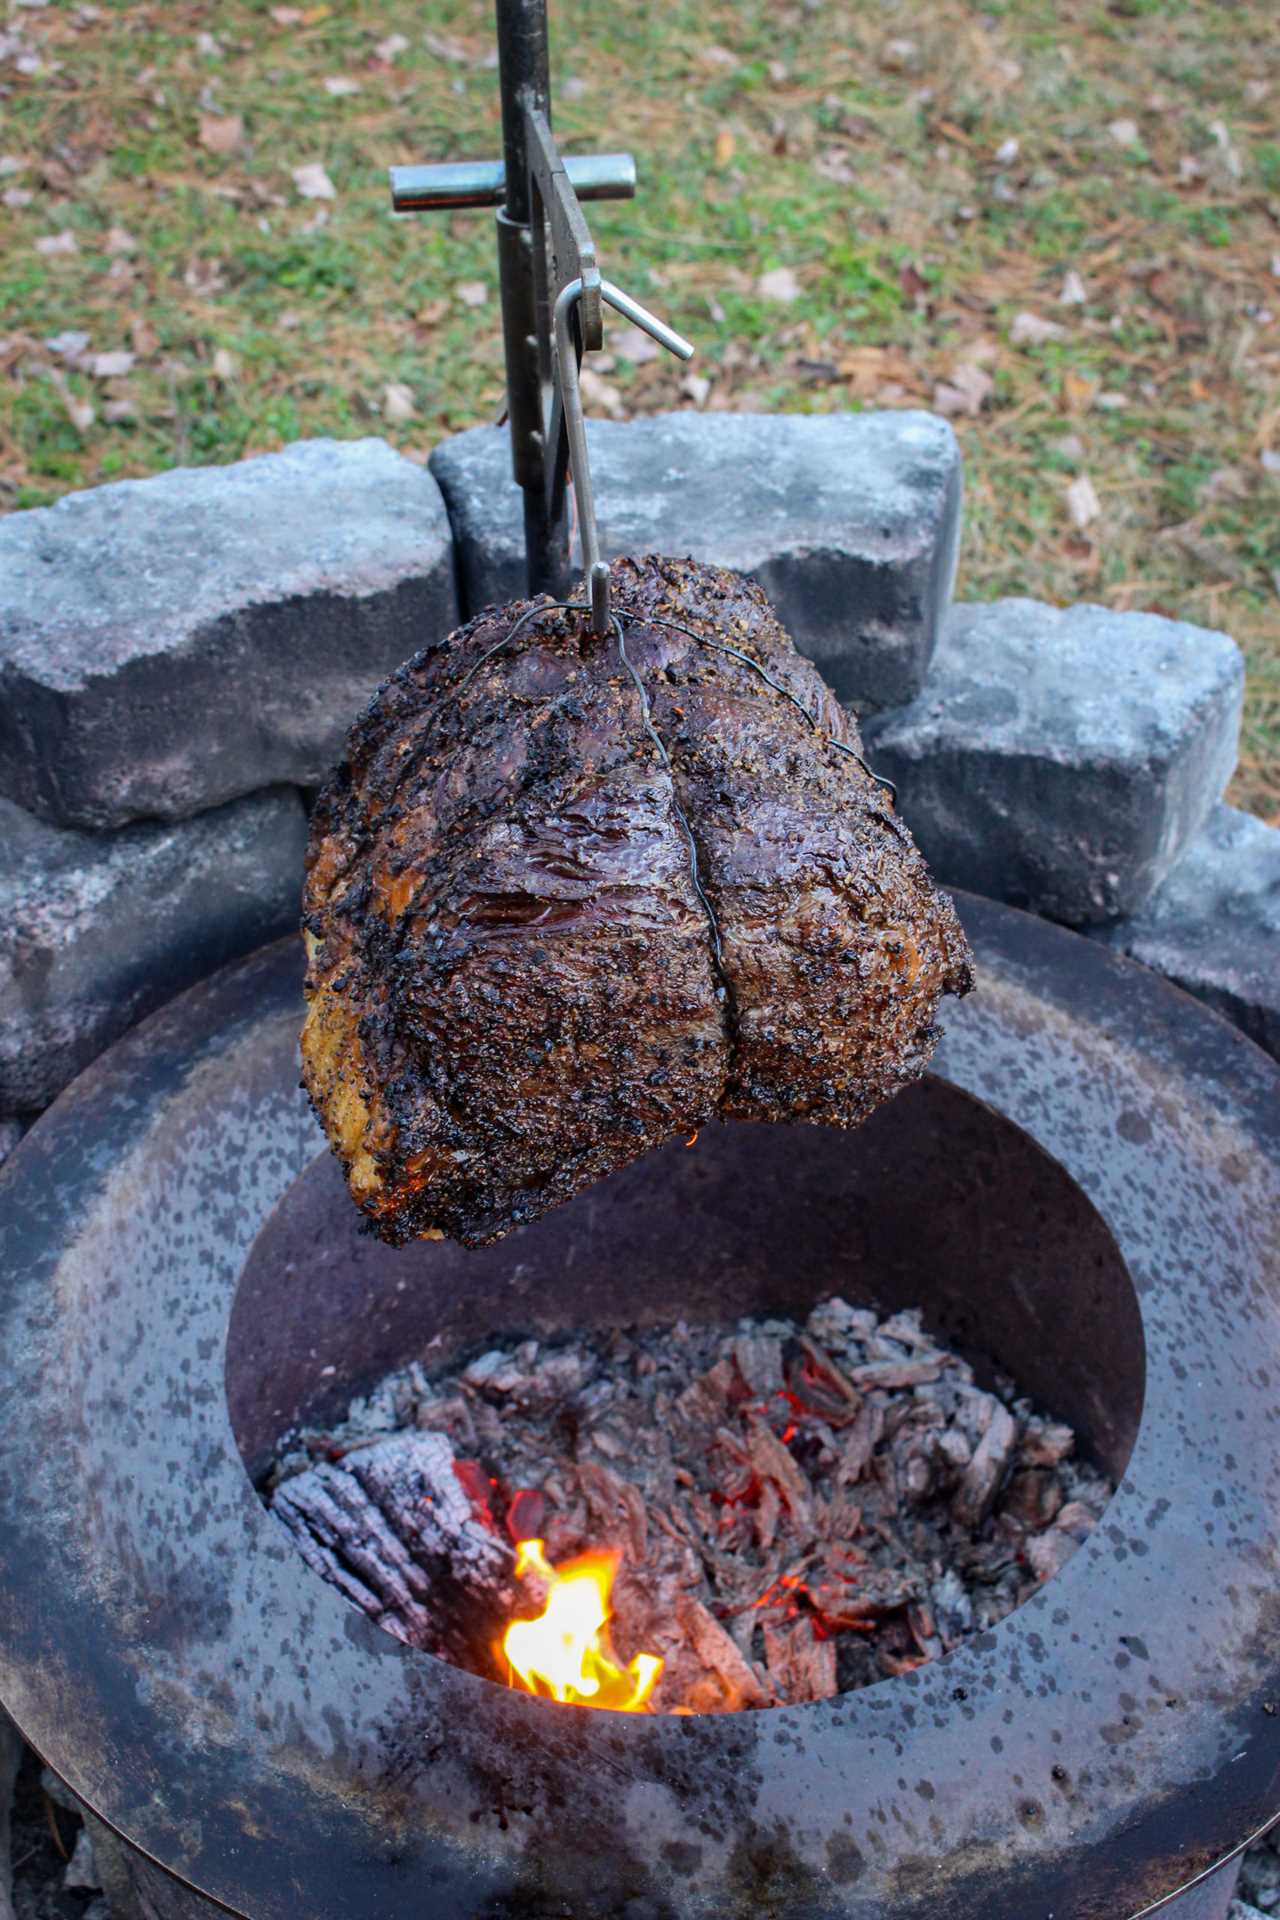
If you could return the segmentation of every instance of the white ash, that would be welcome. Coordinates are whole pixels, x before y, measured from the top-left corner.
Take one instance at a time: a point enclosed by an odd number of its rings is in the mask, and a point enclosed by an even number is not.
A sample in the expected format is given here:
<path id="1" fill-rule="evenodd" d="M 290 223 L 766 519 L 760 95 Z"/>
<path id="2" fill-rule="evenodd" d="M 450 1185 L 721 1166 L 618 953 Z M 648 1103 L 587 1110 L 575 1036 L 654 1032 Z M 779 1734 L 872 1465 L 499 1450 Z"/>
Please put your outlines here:
<path id="1" fill-rule="evenodd" d="M 292 1436 L 265 1489 L 285 1520 L 358 1471 L 345 1460 L 371 1446 L 414 1453 L 426 1436 L 448 1439 L 456 1473 L 474 1501 L 468 1560 L 440 1590 L 441 1539 L 430 1542 L 426 1582 L 410 1577 L 418 1613 L 437 1622 L 405 1632 L 388 1597 L 404 1584 L 403 1551 L 417 1552 L 408 1529 L 385 1505 L 399 1564 L 377 1583 L 369 1574 L 378 1516 L 347 1551 L 336 1534 L 325 1541 L 331 1568 L 307 1541 L 308 1558 L 390 1629 L 501 1678 L 465 1647 L 492 1644 L 440 1618 L 476 1587 L 476 1527 L 501 1535 L 539 1533 L 553 1564 L 599 1546 L 621 1550 L 611 1633 L 619 1658 L 656 1650 L 666 1663 L 653 1708 L 717 1711 L 818 1699 L 912 1669 L 998 1623 L 1062 1567 L 1099 1520 L 1113 1487 L 1077 1455 L 1073 1430 L 1032 1406 L 1007 1379 L 982 1389 L 969 1366 L 924 1330 L 919 1312 L 878 1313 L 829 1298 L 804 1321 L 752 1318 L 715 1326 L 670 1326 L 503 1342 L 435 1374 L 416 1361 L 355 1402 L 340 1427 Z M 496 1606 L 510 1597 L 510 1561 L 495 1551 L 483 1571 Z"/>

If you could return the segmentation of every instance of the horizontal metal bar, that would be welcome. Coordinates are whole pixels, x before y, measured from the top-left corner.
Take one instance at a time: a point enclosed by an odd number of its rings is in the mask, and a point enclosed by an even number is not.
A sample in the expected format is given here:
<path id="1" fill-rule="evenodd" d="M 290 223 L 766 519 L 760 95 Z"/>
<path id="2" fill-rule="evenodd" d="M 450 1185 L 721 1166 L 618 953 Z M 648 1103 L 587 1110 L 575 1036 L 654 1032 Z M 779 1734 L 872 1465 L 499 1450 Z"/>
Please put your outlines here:
<path id="1" fill-rule="evenodd" d="M 458 162 L 393 167 L 389 170 L 393 211 L 402 212 L 502 205 L 505 198 L 505 167 L 501 161 L 491 162 Z M 563 160 L 570 184 L 580 201 L 633 198 L 636 188 L 636 164 L 631 153 L 568 156 Z"/>

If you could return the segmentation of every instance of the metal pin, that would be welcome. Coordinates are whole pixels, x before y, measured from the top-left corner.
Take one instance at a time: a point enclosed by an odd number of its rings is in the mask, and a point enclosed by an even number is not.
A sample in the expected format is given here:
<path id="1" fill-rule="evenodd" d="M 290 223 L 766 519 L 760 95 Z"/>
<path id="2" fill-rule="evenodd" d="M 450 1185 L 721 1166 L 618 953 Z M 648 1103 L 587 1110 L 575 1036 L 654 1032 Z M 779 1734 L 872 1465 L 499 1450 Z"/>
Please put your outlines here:
<path id="1" fill-rule="evenodd" d="M 598 559 L 591 567 L 588 574 L 588 588 L 591 610 L 591 627 L 594 634 L 603 635 L 609 631 L 611 614 L 610 607 L 610 570 L 607 563 Z"/>

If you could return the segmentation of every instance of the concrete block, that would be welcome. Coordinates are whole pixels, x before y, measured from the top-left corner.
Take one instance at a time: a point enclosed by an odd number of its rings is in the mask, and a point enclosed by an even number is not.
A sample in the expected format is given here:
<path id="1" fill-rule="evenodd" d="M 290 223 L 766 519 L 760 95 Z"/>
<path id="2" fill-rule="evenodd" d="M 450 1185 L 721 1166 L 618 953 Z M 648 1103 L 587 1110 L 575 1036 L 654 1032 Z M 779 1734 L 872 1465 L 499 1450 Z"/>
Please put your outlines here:
<path id="1" fill-rule="evenodd" d="M 903 710 L 876 718 L 865 731 L 869 761 L 900 786 L 900 809 L 938 878 L 1075 925 L 1102 922 L 1135 913 L 1160 885 L 1219 800 L 1235 765 L 1244 681 L 1240 651 L 1226 635 L 1148 614 L 1119 613 L 1086 604 L 1060 609 L 1025 599 L 955 607 L 923 692 Z"/>
<path id="2" fill-rule="evenodd" d="M 182 470 L 69 495 L 53 506 L 0 518 L 0 793 L 53 824 L 112 829 L 137 818 L 180 819 L 276 782 L 317 786 L 338 756 L 348 727 L 379 683 L 404 659 L 457 624 L 452 547 L 443 500 L 431 475 L 375 439 L 352 442 L 312 441 L 232 466 Z"/>
<path id="3" fill-rule="evenodd" d="M 1251 815 L 1221 804 L 1157 891 L 1134 916 L 1093 933 L 1115 949 L 1133 957 L 1216 1008 L 1276 1058 L 1280 1060 L 1280 832 Z"/>
<path id="4" fill-rule="evenodd" d="M 53 828 L 0 799 L 0 1116 L 38 1112 L 105 1047 L 141 1017 L 224 963 L 298 926 L 306 828 L 302 802 L 293 789 L 275 788 L 179 823 L 135 825 L 103 836 Z"/>

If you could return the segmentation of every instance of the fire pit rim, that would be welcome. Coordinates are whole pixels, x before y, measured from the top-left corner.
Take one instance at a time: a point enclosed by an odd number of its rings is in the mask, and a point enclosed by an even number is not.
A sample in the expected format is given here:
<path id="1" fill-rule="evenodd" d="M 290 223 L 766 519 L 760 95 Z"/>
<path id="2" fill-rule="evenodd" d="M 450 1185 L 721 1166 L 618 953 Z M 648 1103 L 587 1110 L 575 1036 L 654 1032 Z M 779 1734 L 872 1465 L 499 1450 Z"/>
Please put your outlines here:
<path id="1" fill-rule="evenodd" d="M 279 948 L 228 972 L 158 1016 L 91 1070 L 46 1116 L 0 1180 L 0 1202 L 7 1196 L 10 1204 L 10 1234 L 16 1217 L 20 1244 L 25 1226 L 32 1257 L 27 1268 L 25 1294 L 20 1273 L 10 1282 L 10 1311 L 20 1298 L 28 1316 L 28 1333 L 37 1343 L 50 1338 L 53 1300 L 39 1290 L 56 1263 L 48 1254 L 41 1260 L 40 1235 L 48 1234 L 58 1221 L 57 1195 L 63 1196 L 61 1231 L 74 1241 L 76 1212 L 71 1198 L 78 1184 L 80 1200 L 87 1191 L 106 1184 L 117 1150 L 131 1139 L 146 1137 L 159 1077 L 171 1098 L 178 1084 L 190 1091 L 190 1082 L 202 1074 L 186 1057 L 194 1034 L 203 1031 L 210 1050 L 203 1069 L 212 1069 L 215 1080 L 218 1059 L 227 1059 L 238 1044 L 241 1050 L 286 1011 L 297 962 Z M 1187 1085 L 1199 1087 L 1201 1100 L 1211 1091 L 1216 1093 L 1223 1123 L 1268 1148 L 1280 1163 L 1280 1117 L 1264 1104 L 1275 1083 L 1275 1070 L 1260 1052 L 1217 1018 L 1175 992 L 1141 975 L 1141 993 L 1132 991 L 1137 972 L 1091 945 L 989 903 L 963 902 L 971 933 L 977 933 L 988 972 L 987 987 L 1006 991 L 1006 1013 L 1021 993 L 1024 1012 L 1029 1010 L 1047 1044 L 1052 1040 L 1055 1017 L 1064 1010 L 1045 994 L 1045 951 L 1070 940 L 1076 965 L 1067 972 L 1075 976 L 1077 1026 L 1082 1014 L 1086 1025 L 1113 1044 L 1122 1040 L 1148 1063 L 1158 1056 L 1167 1070 L 1176 1063 Z M 172 1868 L 175 1857 L 190 1859 L 177 1844 L 182 1822 L 171 1812 L 151 1817 L 151 1827 L 140 1834 L 137 1815 L 147 1811 L 145 1800 L 138 1801 L 134 1782 L 134 1818 L 128 1805 L 88 1777 L 58 1729 L 56 1654 L 33 1621 L 21 1619 L 9 1598 L 15 1590 L 12 1552 L 7 1553 L 0 1537 L 0 1565 L 9 1560 L 5 1590 L 0 1592 L 0 1675 L 6 1700 L 21 1722 L 27 1722 L 37 1745 L 108 1820 L 123 1827 L 132 1843 L 141 1846 Z M 984 1684 L 980 1654 L 1004 1654 L 1015 1643 L 1024 1655 L 1029 1637 L 1035 1638 L 1032 1616 L 1059 1607 L 1071 1588 L 1087 1586 L 1087 1570 L 1104 1556 L 1086 1546 L 1065 1575 L 987 1638 L 993 1644 L 974 1649 L 968 1647 L 926 1670 L 858 1696 L 842 1697 L 819 1708 L 781 1709 L 766 1716 L 770 1732 L 783 1722 L 794 1723 L 789 1735 L 802 1755 L 806 1739 L 815 1742 L 837 1724 L 862 1721 L 869 1739 L 882 1713 L 911 1706 L 913 1716 L 924 1718 L 941 1677 L 952 1683 L 961 1670 L 975 1669 L 975 1687 Z M 692 1738 L 696 1747 L 707 1739 L 704 1722 L 628 1722 L 621 1737 L 615 1725 L 593 1728 L 582 1723 L 592 1716 L 566 1716 L 576 1723 L 548 1737 L 547 1716 L 558 1711 L 481 1682 L 482 1691 L 500 1700 L 505 1722 L 519 1725 L 523 1716 L 526 1732 L 562 1749 L 562 1759 L 580 1768 L 584 1742 L 598 1750 L 598 1758 L 610 1765 L 609 1755 L 615 1751 L 618 1736 L 656 1758 L 659 1744 L 680 1748 Z M 380 1823 L 372 1815 L 387 1815 L 388 1805 L 370 1807 L 367 1822 L 350 1811 L 323 1806 L 324 1794 L 315 1795 L 316 1780 L 306 1778 L 309 1768 L 294 1757 L 287 1783 L 301 1790 L 291 1797 L 286 1791 L 288 1814 L 296 1820 L 309 1792 L 313 1795 L 310 1816 L 323 1836 L 325 1855 L 343 1828 L 348 1841 L 362 1833 L 367 1844 Z M 487 1829 L 483 1837 L 489 1846 L 447 1847 L 454 1854 L 444 1882 L 461 1897 L 461 1880 L 466 1880 L 468 1903 L 486 1886 L 494 1893 L 503 1883 L 501 1846 Z M 405 1659 L 391 1641 L 352 1613 L 336 1595 L 326 1596 L 324 1611 L 332 1600 L 332 1624 L 344 1642 L 355 1643 L 361 1663 L 371 1660 L 375 1668 L 384 1661 Z M 1280 1799 L 1280 1739 L 1273 1737 L 1265 1754 L 1245 1753 L 1254 1762 L 1231 1780 L 1237 1802 L 1247 1797 L 1259 1810 L 1255 1825 L 1264 1824 L 1260 1796 Z M 139 1696 L 137 1671 L 118 1680 L 110 1699 L 95 1704 L 111 1707 L 115 1735 L 127 1734 L 130 1726 L 141 1733 L 158 1702 L 163 1711 L 163 1687 L 144 1702 Z M 1132 1890 L 1121 1897 L 1130 1900 L 1133 1894 L 1143 1892 L 1125 1911 L 1142 1910 L 1179 1889 L 1167 1884 L 1170 1868 L 1166 1857 L 1160 1869 L 1166 1885 L 1154 1885 L 1120 1849 L 1117 1871 Z M 206 1752 L 189 1756 L 188 1779 L 192 1803 L 208 1805 L 207 1789 L 217 1785 L 220 1759 L 231 1759 L 230 1771 L 244 1788 L 243 1770 L 234 1765 L 235 1755 Z M 241 1848 L 252 1853 L 254 1838 L 238 1815 L 225 1822 L 232 1803 L 224 1780 L 218 1822 L 209 1819 L 214 1865 L 225 1859 L 225 1838 L 238 1832 Z M 191 1624 L 182 1617 L 186 1606 L 207 1622 L 207 1600 L 178 1594 L 173 1619 L 143 1623 L 163 1644 L 166 1632 L 180 1645 Z M 1184 1884 L 1240 1846 L 1238 1817 L 1230 1840 L 1215 1850 L 1203 1836 L 1199 1856 L 1187 1859 Z M 84 1155 L 82 1117 L 96 1108 L 109 1116 L 111 1144 Z M 475 1695 L 471 1677 L 445 1670 L 451 1676 L 442 1686 L 444 1713 L 467 1711 L 467 1693 Z M 193 1882 L 237 1911 L 237 1889 L 221 1873 L 199 1866 Z M 829 1891 L 833 1903 L 822 1912 L 858 1914 L 866 1911 L 856 1875 L 845 1894 L 836 1885 Z M 21 1503 L 14 1503 L 20 1477 L 9 1467 L 0 1479 L 0 1510 L 21 1522 Z M 1010 1088 L 1013 1105 L 1034 1109 L 1044 1093 L 1032 1074 L 1023 1086 Z M 389 1914 L 401 1911 L 385 1902 L 392 1884 L 403 1893 L 406 1881 L 387 1877 L 390 1871 L 381 1856 L 370 1864 L 384 1875 L 379 1882 L 382 1910 Z M 946 1071 L 952 1055 L 962 1052 L 963 1021 L 953 1015 L 953 1034 L 939 1064 Z M 253 1886 L 255 1914 L 283 1912 L 259 1886 Z M 1044 1806 L 1033 1817 L 1026 1802 L 1024 1832 L 1034 1841 L 1037 1821 L 1051 1825 Z M 713 1737 L 729 1747 L 739 1746 L 739 1768 L 743 1750 L 740 1727 L 732 1739 L 721 1721 Z M 37 1194 L 37 1169 L 42 1165 L 57 1174 L 57 1184 Z M 1130 1023 L 1128 1031 L 1107 1033 L 1108 1018 L 1120 1011 Z M 449 1906 L 449 1895 L 443 1891 L 441 1911 L 478 1911 L 473 1904 Z M 262 1806 L 268 1829 L 286 1808 Z M 250 1492 L 237 1456 L 233 1461 L 247 1498 Z M 48 1670 L 42 1676 L 35 1656 L 43 1648 Z M 212 1828 L 223 1825 L 223 1849 L 212 1838 Z M 1229 1806 L 1218 1806 L 1218 1825 L 1231 1816 Z M 1265 1674 L 1264 1687 L 1274 1687 L 1280 1675 Z M 279 1551 L 297 1566 L 287 1541 Z M 441 1681 L 438 1663 L 431 1662 L 433 1683 Z M 770 1780 L 759 1783 L 767 1806 Z M 27 1476 L 48 1487 L 48 1474 Z M 308 1602 L 320 1609 L 317 1593 L 308 1591 Z M 420 1675 L 412 1675 L 409 1686 L 420 1687 Z M 334 1908 L 355 1913 L 359 1904 Z M 751 1721 L 758 1716 L 733 1716 L 736 1721 Z M 403 1667 L 412 1674 L 413 1661 L 405 1660 Z M 1137 1462 L 1143 1446 L 1142 1436 L 1134 1459 Z M 903 1804 L 910 1806 L 904 1781 Z"/>

